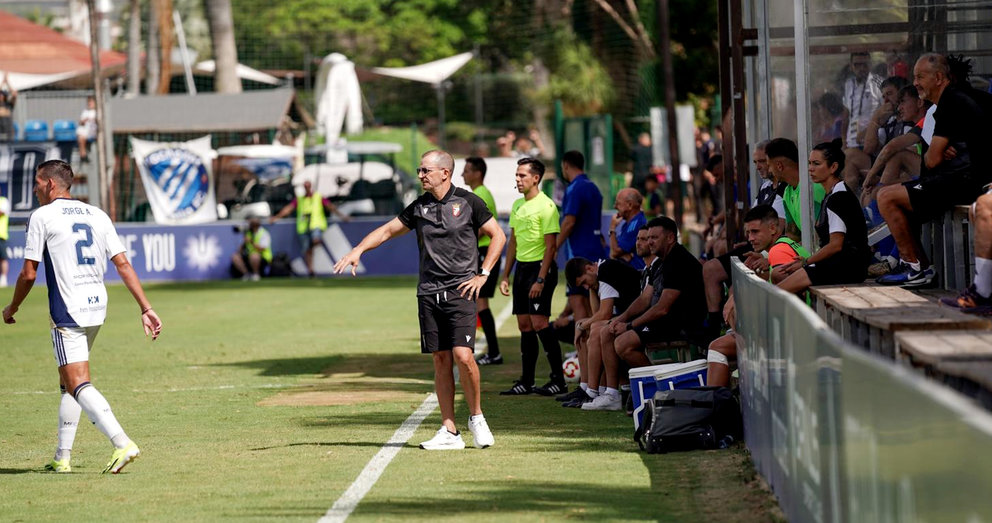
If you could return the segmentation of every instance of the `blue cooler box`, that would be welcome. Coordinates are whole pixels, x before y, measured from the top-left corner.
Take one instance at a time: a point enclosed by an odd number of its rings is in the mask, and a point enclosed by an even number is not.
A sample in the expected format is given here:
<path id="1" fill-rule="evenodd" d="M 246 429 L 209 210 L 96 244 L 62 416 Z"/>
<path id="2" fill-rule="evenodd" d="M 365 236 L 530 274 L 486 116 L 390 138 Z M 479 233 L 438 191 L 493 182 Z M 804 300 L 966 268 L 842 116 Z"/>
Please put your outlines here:
<path id="1" fill-rule="evenodd" d="M 635 430 L 639 429 L 642 419 L 646 400 L 653 398 L 658 390 L 671 390 L 706 386 L 707 360 L 701 359 L 690 362 L 658 365 L 629 369 L 629 377 L 633 407 L 633 417 Z"/>

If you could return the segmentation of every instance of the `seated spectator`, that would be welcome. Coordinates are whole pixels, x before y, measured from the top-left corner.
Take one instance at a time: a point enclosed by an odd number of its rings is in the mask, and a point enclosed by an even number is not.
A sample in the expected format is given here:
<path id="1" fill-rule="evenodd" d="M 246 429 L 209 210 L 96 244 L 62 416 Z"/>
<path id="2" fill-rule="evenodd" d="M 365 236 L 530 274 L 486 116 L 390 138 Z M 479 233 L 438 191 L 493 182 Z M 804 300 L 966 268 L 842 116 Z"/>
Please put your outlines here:
<path id="1" fill-rule="evenodd" d="M 648 343 L 686 339 L 698 343 L 703 339 L 702 328 L 706 312 L 701 265 L 695 257 L 677 241 L 678 233 L 675 222 L 666 217 L 659 217 L 650 223 L 649 235 L 658 264 L 652 284 L 652 293 L 658 297 L 649 308 L 640 312 L 634 305 L 643 305 L 643 300 L 639 297 L 637 302 L 610 322 L 610 333 L 616 337 L 613 345 L 618 356 L 632 368 L 647 366 L 652 363 L 644 351 Z"/>
<path id="2" fill-rule="evenodd" d="M 818 112 L 819 121 L 821 126 L 816 134 L 816 139 L 824 141 L 844 137 L 848 123 L 848 114 L 840 97 L 836 94 L 832 92 L 827 92 L 820 97 L 815 108 Z"/>
<path id="3" fill-rule="evenodd" d="M 614 207 L 617 211 L 611 219 L 609 227 L 610 258 L 622 261 L 639 270 L 644 267 L 644 261 L 634 252 L 638 231 L 648 222 L 641 209 L 643 198 L 639 192 L 632 188 L 626 188 L 619 191 L 616 197 Z"/>
<path id="4" fill-rule="evenodd" d="M 744 219 L 744 228 L 753 252 L 749 254 L 745 264 L 761 277 L 767 277 L 771 283 L 777 283 L 789 275 L 782 268 L 809 256 L 809 252 L 799 244 L 781 233 L 780 222 L 776 212 L 770 205 L 759 205 L 749 210 Z M 729 386 L 729 360 L 736 358 L 736 340 L 731 327 L 726 334 L 717 338 L 709 344 L 707 386 Z M 734 322 L 732 315 L 734 307 L 732 297 L 723 310 L 723 318 L 733 328 Z"/>
<path id="5" fill-rule="evenodd" d="M 941 298 L 941 304 L 968 313 L 988 316 L 992 314 L 992 192 L 988 192 L 977 199 L 970 212 L 971 221 L 974 225 L 975 270 L 974 283 L 954 298 Z"/>
<path id="6" fill-rule="evenodd" d="M 783 138 L 777 138 L 770 141 L 766 147 L 766 152 L 769 172 L 780 182 L 786 185 L 783 193 L 786 227 L 786 234 L 794 238 L 801 238 L 801 212 L 799 180 L 798 149 L 793 141 Z M 815 215 L 814 220 L 818 219 L 822 202 L 825 195 L 823 187 L 817 184 L 813 186 L 813 191 Z"/>
<path id="7" fill-rule="evenodd" d="M 899 125 L 903 126 L 903 131 L 886 142 L 877 155 L 863 182 L 861 201 L 862 207 L 869 207 L 876 197 L 879 189 L 884 186 L 907 182 L 919 176 L 921 164 L 922 138 L 922 130 L 927 111 L 932 104 L 919 98 L 917 89 L 913 86 L 906 86 L 899 91 L 896 105 Z"/>
<path id="8" fill-rule="evenodd" d="M 247 229 L 244 229 L 244 238 L 238 249 L 232 257 L 232 264 L 234 268 L 241 276 L 243 280 L 259 281 L 272 259 L 271 237 L 267 230 L 261 227 L 261 221 L 257 218 L 250 218 Z"/>
<path id="9" fill-rule="evenodd" d="M 967 69 L 960 73 L 952 85 L 950 62 L 940 54 L 929 53 L 922 56 L 914 66 L 914 83 L 923 98 L 938 105 L 934 115 L 935 123 L 932 140 L 924 156 L 923 168 L 919 180 L 885 187 L 878 193 L 878 206 L 899 249 L 900 263 L 888 274 L 879 277 L 876 281 L 881 284 L 914 287 L 928 285 L 936 275 L 920 243 L 920 228 L 922 224 L 939 216 L 956 205 L 973 203 L 992 176 L 992 149 L 992 132 L 988 125 L 989 115 L 984 111 L 989 105 L 981 94 L 967 84 Z"/>
<path id="10" fill-rule="evenodd" d="M 881 82 L 881 103 L 871 115 L 864 133 L 863 148 L 849 147 L 844 150 L 846 159 L 845 169 L 843 176 L 848 186 L 860 191 L 863 185 L 865 174 L 869 169 L 875 157 L 884 145 L 894 138 L 903 134 L 906 130 L 902 120 L 898 116 L 897 109 L 899 92 L 908 82 L 903 78 L 897 76 L 888 78 Z"/>
<path id="11" fill-rule="evenodd" d="M 664 184 L 659 183 L 658 174 L 652 173 L 647 176 L 644 183 L 645 195 L 646 195 L 642 201 L 642 211 L 648 220 L 664 214 L 664 203 L 665 199 Z"/>
<path id="12" fill-rule="evenodd" d="M 585 367 L 580 363 L 580 370 L 587 383 L 586 393 L 591 401 L 582 405 L 583 410 L 617 410 L 621 408 L 618 367 L 615 361 L 610 366 L 615 372 L 605 372 L 605 388 L 599 394 L 604 360 L 617 357 L 611 345 L 603 350 L 600 341 L 601 330 L 606 327 L 608 320 L 627 308 L 640 295 L 640 271 L 623 262 L 611 259 L 596 263 L 584 258 L 572 258 L 566 265 L 566 278 L 570 285 L 583 287 L 593 292 L 595 311 L 592 316 L 577 322 L 576 328 L 579 333 L 577 343 L 586 345 Z"/>
<path id="13" fill-rule="evenodd" d="M 581 380 L 579 388 L 568 394 L 557 396 L 557 400 L 563 402 L 563 406 L 576 408 L 600 394 L 605 394 L 606 387 L 599 378 L 600 372 L 595 373 L 596 383 L 603 386 L 589 388 L 590 372 L 591 365 L 588 359 L 588 347 L 591 339 L 597 339 L 600 348 L 598 364 L 600 369 L 606 370 L 606 365 L 603 365 L 603 357 L 612 358 L 610 369 L 619 368 L 616 364 L 616 358 L 611 337 L 607 337 L 608 329 L 603 328 L 595 329 L 593 323 L 593 328 L 586 328 L 574 331 L 578 334 L 575 341 L 581 373 Z M 635 249 L 638 256 L 644 260 L 646 265 L 639 273 L 639 280 L 638 289 L 640 293 L 636 298 L 645 304 L 637 309 L 642 311 L 648 307 L 652 294 L 651 279 L 654 274 L 656 257 L 652 254 L 648 225 L 644 225 L 638 233 Z M 626 377 L 621 372 L 618 378 L 622 385 L 627 383 Z M 600 334 L 598 338 L 591 338 L 593 329 Z M 609 347 L 610 351 L 604 353 L 601 347 Z M 626 308 L 630 309 L 629 303 Z"/>
<path id="14" fill-rule="evenodd" d="M 755 166 L 755 170 L 762 182 L 757 194 L 751 206 L 764 205 L 771 205 L 778 214 L 781 224 L 781 230 L 785 230 L 785 213 L 783 196 L 786 186 L 784 183 L 780 183 L 771 173 L 768 168 L 768 158 L 766 150 L 769 140 L 765 140 L 756 144 L 752 159 Z"/>
<path id="15" fill-rule="evenodd" d="M 861 283 L 865 280 L 871 257 L 867 239 L 867 228 L 859 202 L 843 181 L 842 175 L 845 160 L 840 139 L 830 143 L 822 143 L 815 146 L 809 157 L 809 172 L 812 180 L 824 188 L 828 195 L 822 202 L 822 209 L 815 228 L 820 247 L 818 251 L 807 258 L 795 261 L 783 267 L 784 271 L 792 273 L 777 285 L 792 293 L 798 293 L 813 285 Z"/>

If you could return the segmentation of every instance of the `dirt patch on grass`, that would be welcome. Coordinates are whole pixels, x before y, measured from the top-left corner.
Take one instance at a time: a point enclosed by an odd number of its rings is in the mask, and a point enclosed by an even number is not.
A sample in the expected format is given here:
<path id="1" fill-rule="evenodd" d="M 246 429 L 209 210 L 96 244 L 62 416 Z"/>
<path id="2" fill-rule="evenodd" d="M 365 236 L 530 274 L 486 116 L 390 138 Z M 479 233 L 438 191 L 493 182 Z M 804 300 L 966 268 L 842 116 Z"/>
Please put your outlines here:
<path id="1" fill-rule="evenodd" d="M 407 378 L 381 378 L 365 376 L 358 373 L 335 373 L 320 381 L 300 388 L 281 392 L 257 403 L 260 406 L 335 406 L 385 402 L 418 402 L 423 400 L 425 393 L 433 389 L 433 381 Z"/>

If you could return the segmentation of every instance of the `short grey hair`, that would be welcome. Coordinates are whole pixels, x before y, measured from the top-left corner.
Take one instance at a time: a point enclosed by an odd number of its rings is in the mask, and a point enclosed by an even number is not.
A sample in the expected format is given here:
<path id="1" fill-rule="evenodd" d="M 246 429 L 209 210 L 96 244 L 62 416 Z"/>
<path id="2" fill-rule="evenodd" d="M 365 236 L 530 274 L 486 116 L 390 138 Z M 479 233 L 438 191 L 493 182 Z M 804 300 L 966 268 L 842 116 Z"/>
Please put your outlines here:
<path id="1" fill-rule="evenodd" d="M 452 156 L 448 153 L 442 150 L 431 150 L 424 153 L 421 157 L 422 160 L 426 160 L 434 164 L 439 168 L 446 169 L 451 173 L 454 171 L 454 161 Z"/>

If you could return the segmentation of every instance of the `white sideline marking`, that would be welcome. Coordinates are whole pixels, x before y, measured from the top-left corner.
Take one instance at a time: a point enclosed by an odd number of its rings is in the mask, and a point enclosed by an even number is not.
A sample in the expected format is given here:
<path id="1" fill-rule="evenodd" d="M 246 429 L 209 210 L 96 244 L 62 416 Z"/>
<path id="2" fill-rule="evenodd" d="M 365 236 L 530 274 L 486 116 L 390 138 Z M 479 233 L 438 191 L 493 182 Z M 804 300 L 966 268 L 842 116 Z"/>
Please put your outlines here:
<path id="1" fill-rule="evenodd" d="M 495 320 L 495 325 L 497 333 L 505 322 L 509 319 L 512 314 L 512 300 L 499 313 Z"/>
<path id="2" fill-rule="evenodd" d="M 419 427 L 423 421 L 438 405 L 436 394 L 431 393 L 416 411 L 409 416 L 397 430 L 390 439 L 369 462 L 356 479 L 319 521 L 319 523 L 339 523 L 345 521 L 377 481 L 391 461 L 398 453 Z"/>

